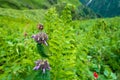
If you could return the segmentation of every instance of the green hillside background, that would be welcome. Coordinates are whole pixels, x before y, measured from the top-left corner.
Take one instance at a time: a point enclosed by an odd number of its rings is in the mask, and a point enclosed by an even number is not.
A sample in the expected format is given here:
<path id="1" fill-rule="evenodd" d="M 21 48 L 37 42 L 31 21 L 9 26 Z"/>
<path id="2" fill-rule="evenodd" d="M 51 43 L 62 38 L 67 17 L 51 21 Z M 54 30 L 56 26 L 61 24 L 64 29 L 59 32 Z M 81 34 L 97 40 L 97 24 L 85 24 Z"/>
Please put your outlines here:
<path id="1" fill-rule="evenodd" d="M 120 16 L 120 0 L 79 0 L 85 5 L 86 5 L 98 14 L 104 17 L 111 17 Z M 90 1 L 92 2 L 88 5 L 87 5 L 89 2 Z"/>
<path id="2" fill-rule="evenodd" d="M 85 6 L 78 0 L 22 0 L 0 0 L 0 80 L 116 80 L 120 80 L 120 24 L 119 22 L 120 18 L 119 16 L 107 18 L 102 17 L 95 12 L 89 8 Z M 48 46 L 40 45 L 43 47 L 38 48 L 37 44 L 31 37 L 31 36 L 40 32 L 37 27 L 38 24 L 43 24 L 44 26 L 43 32 L 45 32 L 48 36 L 48 41 L 47 39 Z M 39 59 L 43 59 L 48 61 L 50 65 L 51 69 L 44 74 L 38 71 L 33 70 L 35 64 L 34 62 Z M 98 73 L 98 77 L 99 78 L 95 79 L 94 72 Z M 44 53 L 38 52 L 43 50 Z M 42 54 L 46 55 L 45 58 Z"/>

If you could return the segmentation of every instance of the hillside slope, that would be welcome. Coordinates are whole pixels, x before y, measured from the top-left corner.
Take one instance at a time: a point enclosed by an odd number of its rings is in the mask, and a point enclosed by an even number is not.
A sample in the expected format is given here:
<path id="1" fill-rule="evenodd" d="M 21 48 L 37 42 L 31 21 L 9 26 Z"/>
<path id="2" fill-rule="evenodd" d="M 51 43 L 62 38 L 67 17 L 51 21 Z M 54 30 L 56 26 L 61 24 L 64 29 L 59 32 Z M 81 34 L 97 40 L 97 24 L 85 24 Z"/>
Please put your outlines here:
<path id="1" fill-rule="evenodd" d="M 83 4 L 87 6 L 97 13 L 104 17 L 109 17 L 120 16 L 120 0 L 80 0 Z"/>
<path id="2" fill-rule="evenodd" d="M 26 0 L 18 2 L 18 0 L 14 0 L 10 3 L 5 2 L 0 9 L 0 80 L 93 80 L 97 78 L 99 80 L 120 80 L 120 21 L 120 17 L 107 18 L 103 18 L 99 19 L 97 18 L 95 13 L 86 7 L 77 2 L 79 0 L 58 0 L 54 4 L 50 2 L 50 3 L 46 0 Z M 39 43 L 40 37 L 39 37 L 34 40 L 36 34 L 37 34 L 43 33 L 49 37 L 46 41 L 49 46 Z M 34 2 L 44 1 L 46 5 L 51 7 L 45 8 L 38 6 L 44 3 L 34 3 Z M 25 6 L 20 7 L 23 3 L 28 4 L 24 1 L 28 1 L 29 5 L 31 3 L 32 9 Z M 38 65 L 36 61 L 40 60 L 49 62 L 50 67 L 48 70 L 48 64 L 43 66 L 46 63 L 40 62 Z M 14 7 L 10 4 L 14 4 L 20 8 Z M 42 40 L 46 40 L 46 37 L 42 36 Z M 34 68 L 38 67 L 36 66 L 41 66 L 38 70 Z M 43 24 L 43 27 L 37 26 Z M 48 0 L 54 2 L 55 0 Z M 96 18 L 96 19 L 89 19 L 91 18 Z M 3 0 L 6 1 L 11 1 L 9 0 Z"/>
<path id="3" fill-rule="evenodd" d="M 109 79 L 115 80 L 120 78 L 119 74 L 120 68 L 120 64 L 119 60 L 120 54 L 120 36 L 120 22 L 119 24 L 120 17 L 110 18 L 106 19 L 84 20 L 73 21 L 72 18 L 71 12 L 70 12 L 72 5 L 68 4 L 63 10 L 61 15 L 58 14 L 55 7 L 51 8 L 47 11 L 45 11 L 45 17 L 42 21 L 41 19 L 40 21 L 41 15 L 38 14 L 39 10 L 29 10 L 31 11 L 25 10 L 22 11 L 10 9 L 5 9 L 1 8 L 2 11 L 0 15 L 0 28 L 0 62 L 0 79 L 7 80 L 14 80 L 12 79 L 19 80 L 31 80 L 36 77 L 35 76 L 37 71 L 33 71 L 34 64 L 34 60 L 35 61 L 42 58 L 48 60 L 52 69 L 51 69 L 49 75 L 50 73 L 51 80 L 73 80 L 71 79 L 80 80 L 90 80 L 94 79 L 93 72 L 97 72 L 99 75 L 99 79 L 104 80 L 111 80 Z M 47 41 L 49 46 L 44 46 L 47 57 L 43 58 L 37 50 L 37 46 L 36 42 L 30 37 L 34 34 L 36 34 L 40 31 L 37 28 L 38 23 L 41 23 L 41 21 L 44 25 L 44 30 L 50 39 Z M 44 77 L 39 72 L 38 76 L 40 76 Z M 41 9 L 40 12 L 42 12 Z M 45 79 L 48 80 L 50 79 Z"/>
<path id="4" fill-rule="evenodd" d="M 49 9 L 51 7 L 56 7 L 57 9 L 57 11 L 60 15 L 61 13 L 61 12 L 66 5 L 67 4 L 69 3 L 70 4 L 74 5 L 72 9 L 71 7 L 71 12 L 73 13 L 71 13 L 74 20 L 77 19 L 82 19 L 95 18 L 97 17 L 95 13 L 93 11 L 86 7 L 82 5 L 79 1 L 80 0 L 73 0 L 75 1 L 71 0 L 63 0 L 65 1 L 61 0 L 0 0 L 0 7 L 4 9 L 9 9 L 7 8 L 12 9 L 23 10 L 27 10 L 31 9 L 29 10 L 38 9 L 46 10 Z M 41 15 L 44 15 L 44 12 L 41 12 Z"/>
<path id="5" fill-rule="evenodd" d="M 82 4 L 78 1 L 80 0 L 73 0 L 75 1 L 71 0 L 63 0 L 65 1 L 61 0 L 0 0 L 0 7 L 5 8 L 21 9 L 47 9 L 51 7 L 53 5 L 57 4 L 61 3 L 59 4 L 65 3 L 69 3 L 73 4 L 77 6 L 81 5 Z"/>

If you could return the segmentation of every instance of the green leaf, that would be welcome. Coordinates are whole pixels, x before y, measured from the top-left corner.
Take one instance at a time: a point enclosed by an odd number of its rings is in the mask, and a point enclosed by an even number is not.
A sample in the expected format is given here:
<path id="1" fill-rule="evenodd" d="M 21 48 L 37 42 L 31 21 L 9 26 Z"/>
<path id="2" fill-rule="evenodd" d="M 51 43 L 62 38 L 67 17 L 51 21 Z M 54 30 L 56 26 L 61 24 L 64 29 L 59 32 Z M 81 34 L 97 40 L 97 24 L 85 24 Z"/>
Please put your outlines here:
<path id="1" fill-rule="evenodd" d="M 117 78 L 116 74 L 111 72 L 111 75 L 109 76 L 111 76 L 113 80 L 116 80 Z"/>
<path id="2" fill-rule="evenodd" d="M 107 77 L 108 77 L 110 73 L 109 72 L 109 71 L 105 69 L 104 71 L 104 75 Z"/>

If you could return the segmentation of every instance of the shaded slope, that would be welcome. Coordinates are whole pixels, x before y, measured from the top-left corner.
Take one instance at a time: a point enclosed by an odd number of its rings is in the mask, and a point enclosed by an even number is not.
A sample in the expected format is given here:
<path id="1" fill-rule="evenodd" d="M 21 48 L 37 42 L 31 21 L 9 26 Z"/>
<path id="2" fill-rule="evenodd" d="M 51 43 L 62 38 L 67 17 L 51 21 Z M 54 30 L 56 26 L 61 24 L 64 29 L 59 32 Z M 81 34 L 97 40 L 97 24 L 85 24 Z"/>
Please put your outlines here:
<path id="1" fill-rule="evenodd" d="M 109 17 L 120 16 L 120 0 L 80 0 L 83 4 L 87 6 L 97 13 L 103 16 L 104 17 Z M 88 2 L 91 1 L 90 3 Z M 88 5 L 88 3 L 89 3 L 89 4 Z"/>

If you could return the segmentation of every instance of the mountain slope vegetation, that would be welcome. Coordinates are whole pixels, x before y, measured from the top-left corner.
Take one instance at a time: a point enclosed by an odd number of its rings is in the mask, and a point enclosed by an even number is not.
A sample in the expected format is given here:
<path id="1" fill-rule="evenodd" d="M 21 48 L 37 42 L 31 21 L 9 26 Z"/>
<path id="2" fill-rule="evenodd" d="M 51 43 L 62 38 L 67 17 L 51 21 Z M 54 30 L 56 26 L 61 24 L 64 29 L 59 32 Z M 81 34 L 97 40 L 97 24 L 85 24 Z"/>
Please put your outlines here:
<path id="1" fill-rule="evenodd" d="M 55 80 L 91 80 L 95 79 L 94 72 L 96 72 L 98 76 L 97 79 L 100 80 L 119 80 L 120 76 L 120 22 L 119 24 L 120 17 L 107 18 L 95 19 L 89 19 L 85 18 L 86 16 L 82 15 L 79 17 L 84 19 L 78 20 L 73 19 L 73 15 L 72 11 L 74 7 L 77 7 L 68 0 L 66 0 L 64 7 L 58 6 L 61 4 L 60 3 L 55 5 L 48 9 L 22 9 L 4 8 L 0 8 L 0 60 L 0 80 Z M 43 32 L 47 34 L 48 36 L 48 41 L 47 39 L 48 46 L 43 45 L 39 45 L 41 47 L 38 47 L 38 44 L 31 38 L 33 34 L 34 35 L 41 32 L 38 28 L 38 24 L 43 24 L 44 27 Z M 35 66 L 34 62 L 40 59 L 44 59 L 48 61 L 51 67 L 50 71 L 46 71 L 45 73 L 39 72 L 40 70 L 37 71 L 33 70 L 34 66 Z M 46 57 L 43 57 L 42 54 L 46 55 Z M 44 53 L 40 52 L 43 51 Z M 57 11 L 59 10 L 60 12 Z"/>
<path id="2" fill-rule="evenodd" d="M 104 17 L 113 17 L 113 16 L 120 16 L 120 0 L 80 0 L 85 5 L 92 9 L 94 11 Z M 90 2 L 90 3 L 89 2 Z M 89 3 L 89 4 L 88 3 Z"/>
<path id="3" fill-rule="evenodd" d="M 63 0 L 65 1 L 61 0 L 20 0 L 22 1 L 16 0 L 10 0 L 12 1 L 6 0 L 0 0 L 0 7 L 6 9 L 4 8 L 9 9 L 7 8 L 12 9 L 24 10 L 39 9 L 46 10 L 50 8 L 51 7 L 56 7 L 57 9 L 57 11 L 60 15 L 61 13 L 61 12 L 68 2 L 69 3 L 74 5 L 76 6 L 73 6 L 71 10 L 72 14 L 73 20 L 80 19 L 81 19 L 96 18 L 97 16 L 93 11 L 86 7 L 82 5 L 79 1 L 80 0 L 73 0 L 75 1 L 71 0 Z M 44 12 L 41 12 L 41 15 L 44 15 Z"/>

